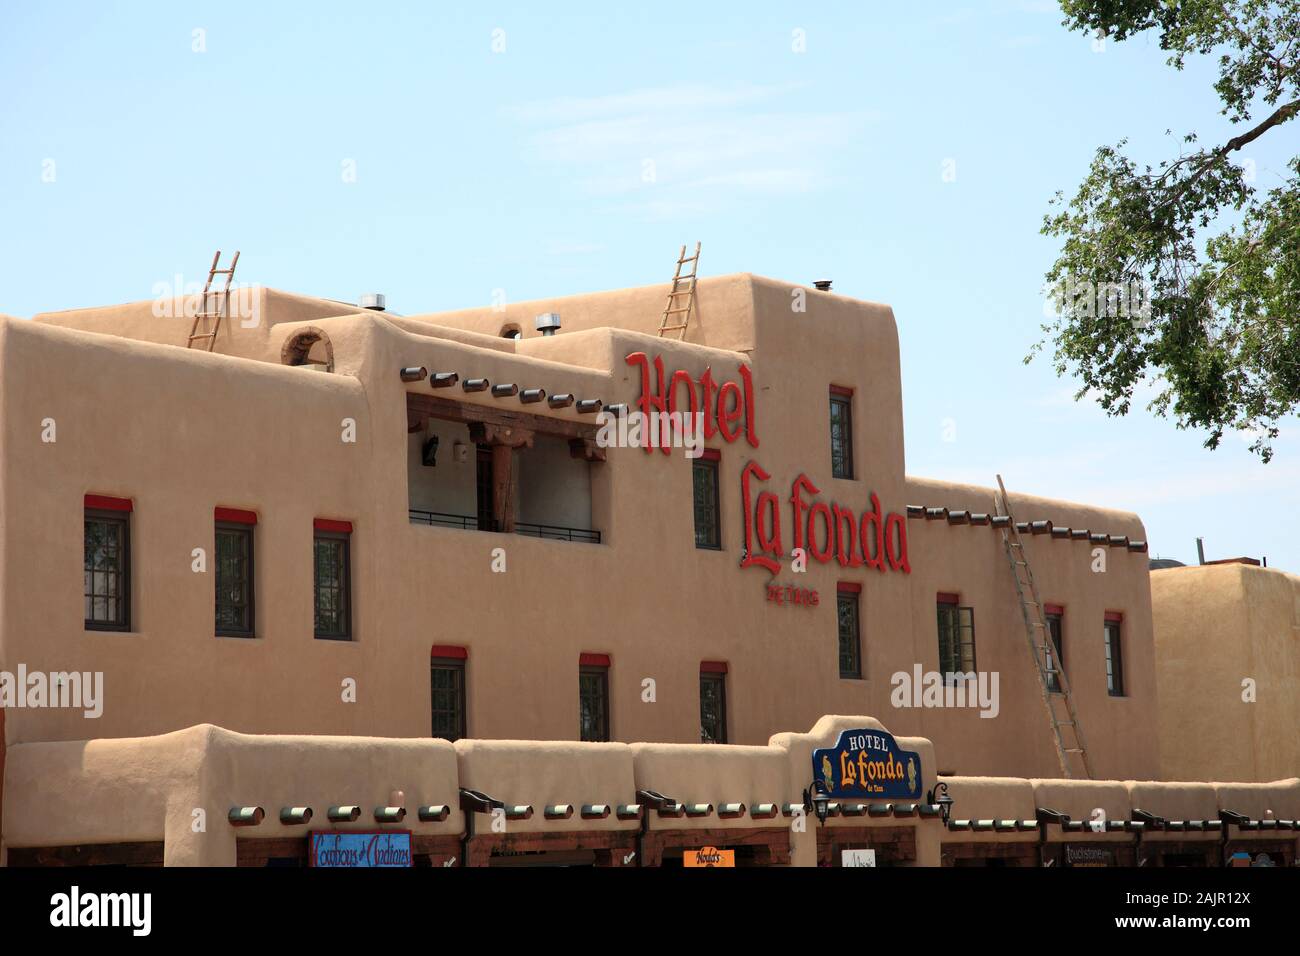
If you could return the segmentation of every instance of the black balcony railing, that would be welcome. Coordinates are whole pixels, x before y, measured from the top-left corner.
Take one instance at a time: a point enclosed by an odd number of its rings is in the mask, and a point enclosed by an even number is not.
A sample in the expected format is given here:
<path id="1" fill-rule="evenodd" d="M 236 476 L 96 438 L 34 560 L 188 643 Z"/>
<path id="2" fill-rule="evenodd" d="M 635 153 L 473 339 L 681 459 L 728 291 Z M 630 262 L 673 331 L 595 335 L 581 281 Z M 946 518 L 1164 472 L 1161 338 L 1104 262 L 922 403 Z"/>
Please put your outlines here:
<path id="1" fill-rule="evenodd" d="M 591 543 L 601 543 L 601 533 L 596 530 L 572 528 L 561 526 L 520 522 L 515 523 L 515 533 L 523 535 L 555 540 L 577 541 Z"/>
<path id="2" fill-rule="evenodd" d="M 471 530 L 498 531 L 499 526 L 495 519 L 414 509 L 409 509 L 409 519 L 411 523 Z M 592 543 L 601 543 L 601 533 L 596 530 L 523 522 L 515 522 L 515 533 L 522 535 L 546 539 Z"/>

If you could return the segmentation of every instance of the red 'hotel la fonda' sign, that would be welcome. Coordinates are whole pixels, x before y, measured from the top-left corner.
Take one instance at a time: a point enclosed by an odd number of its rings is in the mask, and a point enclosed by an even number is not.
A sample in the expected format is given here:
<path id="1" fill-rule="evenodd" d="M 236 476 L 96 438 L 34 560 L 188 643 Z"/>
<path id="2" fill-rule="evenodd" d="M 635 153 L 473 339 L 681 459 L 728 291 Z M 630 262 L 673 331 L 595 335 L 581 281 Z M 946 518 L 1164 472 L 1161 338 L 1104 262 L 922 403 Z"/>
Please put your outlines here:
<path id="1" fill-rule="evenodd" d="M 821 490 L 802 472 L 793 483 L 789 500 L 792 520 L 789 542 L 792 550 L 801 549 L 813 560 L 824 564 L 834 561 L 843 567 L 867 567 L 883 573 L 888 570 L 910 573 L 905 517 L 895 512 L 883 513 L 877 494 L 869 494 L 870 509 L 859 514 L 842 504 L 817 500 Z M 671 442 L 659 434 L 661 413 L 703 416 L 703 439 L 718 435 L 730 445 L 743 436 L 751 448 L 758 448 L 752 375 L 747 365 L 739 365 L 740 382 L 715 380 L 709 366 L 697 383 L 687 371 L 678 369 L 666 378 L 661 355 L 651 360 L 643 351 L 626 355 L 626 364 L 640 368 L 641 388 L 636 404 L 651 432 L 644 449 L 647 454 L 657 447 L 665 454 L 671 454 Z M 741 473 L 741 488 L 744 516 L 744 555 L 740 567 L 761 567 L 774 574 L 780 570 L 780 559 L 786 554 L 779 497 L 775 492 L 760 487 L 772 477 L 756 460 L 750 460 Z"/>

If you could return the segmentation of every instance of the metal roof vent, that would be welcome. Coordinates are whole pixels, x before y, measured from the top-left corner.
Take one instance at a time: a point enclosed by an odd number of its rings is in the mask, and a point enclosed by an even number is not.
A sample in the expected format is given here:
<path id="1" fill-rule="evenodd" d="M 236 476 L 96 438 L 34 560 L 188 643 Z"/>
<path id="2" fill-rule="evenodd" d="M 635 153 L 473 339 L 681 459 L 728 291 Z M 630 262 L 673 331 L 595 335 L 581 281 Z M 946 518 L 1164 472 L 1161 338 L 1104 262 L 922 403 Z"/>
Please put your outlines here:
<path id="1" fill-rule="evenodd" d="M 832 284 L 832 280 L 826 279 L 815 280 L 813 284 L 818 291 L 831 291 Z"/>
<path id="2" fill-rule="evenodd" d="M 366 293 L 361 296 L 359 302 L 360 308 L 381 312 L 385 311 L 386 307 L 386 299 L 384 294 L 378 293 Z"/>
<path id="3" fill-rule="evenodd" d="M 550 336 L 560 329 L 561 325 L 561 319 L 559 314 L 551 312 L 537 315 L 534 320 L 535 328 L 545 336 Z"/>

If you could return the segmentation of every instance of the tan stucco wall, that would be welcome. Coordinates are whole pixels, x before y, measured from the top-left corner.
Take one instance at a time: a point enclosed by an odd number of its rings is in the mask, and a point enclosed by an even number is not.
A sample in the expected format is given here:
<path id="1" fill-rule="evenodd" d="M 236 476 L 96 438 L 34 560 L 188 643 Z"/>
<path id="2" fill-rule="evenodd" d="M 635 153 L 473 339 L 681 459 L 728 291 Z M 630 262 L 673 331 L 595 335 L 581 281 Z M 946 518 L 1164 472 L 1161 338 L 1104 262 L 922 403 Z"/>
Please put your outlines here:
<path id="1" fill-rule="evenodd" d="M 1058 770 L 998 535 L 990 530 L 907 521 L 911 575 L 812 563 L 806 575 L 783 570 L 775 580 L 818 590 L 819 607 L 779 607 L 765 601 L 766 571 L 741 568 L 740 471 L 753 460 L 773 475 L 762 487 L 780 498 L 784 544 L 791 548 L 790 488 L 801 473 L 821 489 L 819 499 L 866 511 L 873 491 L 885 512 L 904 513 L 907 503 L 990 509 L 991 491 L 906 477 L 896 324 L 889 307 L 806 290 L 807 311 L 791 311 L 797 286 L 742 274 L 700 281 L 699 314 L 685 343 L 612 327 L 655 330 L 665 289 L 658 286 L 404 320 L 265 289 L 259 325 L 224 324 L 216 355 L 175 348 L 177 319 L 153 319 L 149 303 L 0 323 L 4 537 L 3 590 L 0 664 L 106 673 L 106 711 L 94 724 L 69 711 L 15 711 L 5 727 L 10 742 L 156 734 L 207 721 L 244 732 L 427 736 L 429 728 L 428 648 L 433 643 L 468 647 L 469 734 L 477 738 L 574 739 L 577 735 L 577 658 L 582 651 L 611 654 L 611 729 L 616 741 L 697 742 L 699 661 L 727 660 L 729 739 L 750 745 L 829 712 L 886 714 L 897 733 L 938 740 L 938 769 L 963 774 L 1055 774 Z M 631 404 L 640 376 L 623 358 L 636 350 L 663 355 L 665 367 L 735 381 L 742 361 L 754 370 L 758 448 L 719 441 L 723 551 L 693 548 L 690 460 L 618 448 L 591 469 L 590 516 L 604 543 L 592 545 L 411 525 L 406 517 L 409 458 L 404 393 L 429 394 L 428 383 L 401 384 L 396 370 L 409 365 Z M 1110 549 L 1106 574 L 1092 573 L 1085 545 L 1030 542 L 1043 597 L 1067 604 L 1067 657 L 1097 775 L 1153 777 L 1158 769 L 1155 736 L 1123 732 L 1155 723 L 1146 556 Z M 889 675 L 938 665 L 934 595 L 942 589 L 975 607 L 978 665 L 1001 673 L 1001 715 L 891 708 Z M 81 497 L 87 492 L 133 497 L 134 623 L 131 634 L 86 632 L 81 621 Z M 214 638 L 211 576 L 190 571 L 192 548 L 211 548 L 214 505 L 257 510 L 257 639 Z M 311 518 L 352 520 L 354 642 L 312 640 Z M 839 679 L 834 597 L 839 580 L 861 584 L 865 680 Z M 828 385 L 854 387 L 856 480 L 832 480 L 826 420 Z M 1017 515 L 1145 537 L 1134 515 L 1012 496 Z M 1128 698 L 1106 697 L 1100 652 L 1101 614 L 1108 609 L 1124 612 Z M 334 376 L 278 366 L 284 341 L 308 324 L 328 334 L 336 361 Z M 560 310 L 565 331 L 547 339 L 532 332 L 532 314 Z M 524 326 L 519 343 L 494 337 L 507 320 Z M 55 445 L 38 440 L 45 416 L 59 422 Z M 357 423 L 357 443 L 339 441 L 345 417 Z M 357 703 L 340 699 L 343 679 L 357 680 Z M 491 571 L 495 548 L 507 549 L 508 571 Z M 489 396 L 456 394 L 469 403 L 501 405 Z M 654 702 L 642 700 L 646 678 L 655 680 Z M 542 413 L 586 422 L 572 411 Z"/>
<path id="2" fill-rule="evenodd" d="M 632 804 L 640 787 L 686 803 L 712 803 L 714 812 L 699 818 L 648 816 L 649 830 L 791 828 L 792 865 L 816 865 L 816 819 L 718 817 L 718 804 L 800 803 L 810 779 L 812 750 L 834 745 L 843 730 L 887 728 L 866 716 L 823 716 L 808 733 L 780 733 L 764 746 L 638 744 L 481 740 L 458 741 L 294 735 L 244 735 L 206 724 L 154 737 L 23 743 L 10 747 L 5 771 L 4 838 L 6 847 L 49 847 L 162 841 L 167 865 L 234 865 L 238 839 L 305 838 L 309 830 L 401 829 L 425 836 L 462 837 L 467 823 L 458 806 L 459 787 L 479 790 L 509 805 L 532 805 L 532 818 L 507 820 L 501 832 L 522 834 L 639 829 L 637 821 L 580 819 L 582 804 Z M 1110 820 L 1127 820 L 1138 806 L 1173 818 L 1214 819 L 1220 806 L 1259 819 L 1300 818 L 1300 778 L 1265 784 L 1172 784 L 948 777 L 953 819 L 1033 819 L 1036 807 L 1050 807 L 1086 821 L 1099 806 Z M 1037 839 L 1037 832 L 948 832 L 938 817 L 831 817 L 824 826 L 913 828 L 919 866 L 938 866 L 943 842 L 1025 842 Z M 897 744 L 920 755 L 923 795 L 934 786 L 934 749 L 927 739 L 901 737 Z M 1047 830 L 1049 842 L 1132 842 L 1131 833 L 1065 833 L 1054 825 Z M 262 807 L 266 818 L 257 826 L 233 828 L 226 817 L 232 807 Z M 374 808 L 389 805 L 397 791 L 408 813 L 401 824 L 375 824 Z M 281 807 L 311 807 L 311 824 L 286 826 L 278 822 Z M 358 804 L 363 813 L 356 823 L 329 823 L 328 807 Z M 441 822 L 420 822 L 417 810 L 422 805 L 447 805 L 451 813 Z M 546 820 L 546 805 L 572 804 L 576 813 L 568 820 Z M 1294 830 L 1237 834 L 1244 839 L 1295 840 Z M 475 833 L 490 833 L 490 817 L 476 814 Z"/>
<path id="3" fill-rule="evenodd" d="M 1162 776 L 1169 779 L 1212 779 L 1225 777 L 1247 781 L 1271 780 L 1300 774 L 1300 576 L 1237 563 L 1159 570 L 1151 574 L 1158 685 Z M 1254 681 L 1254 702 L 1246 700 L 1245 680 Z"/>

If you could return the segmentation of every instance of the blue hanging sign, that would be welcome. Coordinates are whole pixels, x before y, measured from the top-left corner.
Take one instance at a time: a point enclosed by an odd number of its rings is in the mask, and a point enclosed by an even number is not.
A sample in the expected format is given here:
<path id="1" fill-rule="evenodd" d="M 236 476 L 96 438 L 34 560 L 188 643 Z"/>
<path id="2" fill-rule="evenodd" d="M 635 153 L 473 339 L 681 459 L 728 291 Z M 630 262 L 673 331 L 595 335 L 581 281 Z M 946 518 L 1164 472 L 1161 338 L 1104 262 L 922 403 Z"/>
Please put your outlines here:
<path id="1" fill-rule="evenodd" d="M 338 831 L 334 832 L 311 832 L 309 839 L 309 863 L 312 867 L 333 868 L 374 868 L 411 867 L 412 863 L 411 831 Z"/>
<path id="2" fill-rule="evenodd" d="M 901 749 L 891 734 L 880 729 L 843 730 L 835 747 L 816 749 L 812 756 L 814 779 L 822 785 L 833 800 L 868 797 L 895 798 L 920 800 L 922 787 L 921 759 L 918 753 Z"/>

